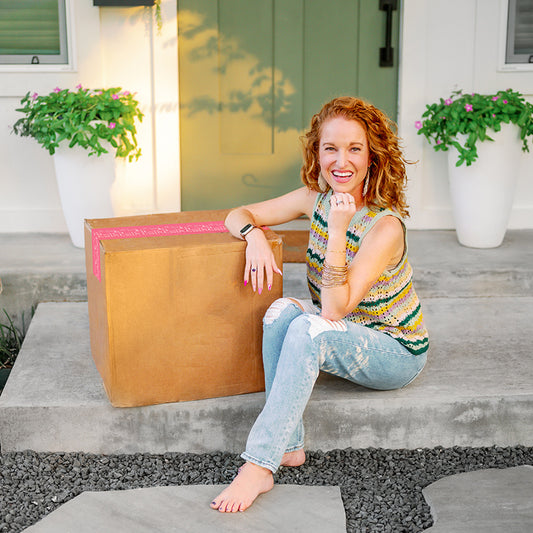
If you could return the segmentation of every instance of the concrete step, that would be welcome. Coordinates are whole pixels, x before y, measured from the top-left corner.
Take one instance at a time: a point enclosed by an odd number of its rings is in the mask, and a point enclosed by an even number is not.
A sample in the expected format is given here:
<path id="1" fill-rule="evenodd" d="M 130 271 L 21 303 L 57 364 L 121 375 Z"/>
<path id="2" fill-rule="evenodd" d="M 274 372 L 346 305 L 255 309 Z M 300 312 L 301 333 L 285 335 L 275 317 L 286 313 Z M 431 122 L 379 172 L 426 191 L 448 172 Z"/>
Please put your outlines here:
<path id="1" fill-rule="evenodd" d="M 462 298 L 429 298 L 422 301 L 431 340 L 429 363 L 421 376 L 407 388 L 396 391 L 372 391 L 331 376 L 321 375 L 304 416 L 307 431 L 305 444 L 309 449 L 360 448 L 368 447 L 409 448 L 444 446 L 497 446 L 533 445 L 533 370 L 530 341 L 533 335 L 533 297 Z M 30 449 L 37 451 L 81 451 L 99 453 L 242 451 L 249 430 L 263 403 L 263 393 L 136 408 L 113 408 L 109 403 L 90 355 L 87 303 L 46 303 L 39 305 L 21 352 L 0 401 L 0 440 L 2 452 Z"/>

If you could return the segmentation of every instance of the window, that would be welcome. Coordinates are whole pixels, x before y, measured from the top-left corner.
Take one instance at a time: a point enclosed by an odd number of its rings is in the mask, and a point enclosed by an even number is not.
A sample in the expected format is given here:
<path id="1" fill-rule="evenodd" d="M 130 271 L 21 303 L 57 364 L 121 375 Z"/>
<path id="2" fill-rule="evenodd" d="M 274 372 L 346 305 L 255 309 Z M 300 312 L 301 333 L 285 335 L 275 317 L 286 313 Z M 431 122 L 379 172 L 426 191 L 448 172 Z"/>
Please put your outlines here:
<path id="1" fill-rule="evenodd" d="M 533 64 L 533 0 L 508 0 L 507 35 L 505 64 L 522 64 L 526 63 Z"/>
<path id="2" fill-rule="evenodd" d="M 68 63 L 68 50 L 65 0 L 0 0 L 0 64 L 23 65 L 38 64 L 63 65 Z"/>

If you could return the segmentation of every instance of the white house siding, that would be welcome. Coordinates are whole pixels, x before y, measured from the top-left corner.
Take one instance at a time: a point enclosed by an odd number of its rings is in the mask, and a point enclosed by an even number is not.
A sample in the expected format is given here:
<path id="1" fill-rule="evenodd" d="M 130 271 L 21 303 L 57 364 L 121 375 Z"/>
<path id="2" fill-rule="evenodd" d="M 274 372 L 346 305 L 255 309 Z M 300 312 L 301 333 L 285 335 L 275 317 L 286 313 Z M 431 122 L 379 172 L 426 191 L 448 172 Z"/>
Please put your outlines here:
<path id="1" fill-rule="evenodd" d="M 17 118 L 16 107 L 26 91 L 47 92 L 57 86 L 73 88 L 79 83 L 87 87 L 118 85 L 136 92 L 146 116 L 138 132 L 143 152 L 142 158 L 128 169 L 126 180 L 120 184 L 122 202 L 120 214 L 128 214 L 179 210 L 179 148 L 176 0 L 163 0 L 163 30 L 159 36 L 143 8 L 100 8 L 92 6 L 92 0 L 70 0 L 76 64 L 74 71 L 44 71 L 32 73 L 0 70 L 0 232 L 66 232 L 55 180 L 52 158 L 31 139 L 23 139 L 10 134 L 10 127 Z M 445 154 L 435 154 L 414 128 L 414 122 L 419 119 L 426 103 L 447 95 L 455 88 L 483 92 L 514 87 L 533 101 L 533 70 L 518 72 L 499 72 L 500 36 L 503 0 L 403 0 L 400 70 L 399 126 L 407 157 L 419 163 L 410 167 L 409 197 L 411 206 L 410 227 L 421 229 L 453 228 L 453 223 L 447 185 Z M 533 154 L 521 155 L 521 168 L 515 202 L 510 222 L 511 228 L 533 228 Z"/>
<path id="2" fill-rule="evenodd" d="M 10 133 L 12 125 L 21 115 L 15 111 L 22 97 L 28 92 L 46 93 L 57 87 L 74 89 L 79 83 L 88 88 L 119 86 L 136 93 L 145 116 L 138 130 L 138 137 L 143 154 L 139 161 L 128 166 L 125 177 L 119 185 L 121 201 L 118 214 L 122 215 L 155 212 L 176 211 L 180 210 L 179 187 L 179 144 L 177 58 L 177 6 L 175 1 L 167 0 L 162 1 L 163 27 L 159 35 L 146 8 L 94 8 L 92 0 L 67 0 L 71 17 L 75 63 L 72 71 L 44 69 L 36 73 L 0 67 L 0 232 L 66 232 L 54 173 L 53 160 L 45 150 L 32 139 L 19 137 Z"/>
<path id="3" fill-rule="evenodd" d="M 409 198 L 411 207 L 410 227 L 421 229 L 437 229 L 454 228 L 447 182 L 446 153 L 435 153 L 423 137 L 416 134 L 414 124 L 425 110 L 425 104 L 435 102 L 440 97 L 446 97 L 455 89 L 482 93 L 513 88 L 523 93 L 529 101 L 533 101 L 533 66 L 527 71 L 499 71 L 501 46 L 501 23 L 504 19 L 505 0 L 403 0 L 403 26 L 400 77 L 400 100 L 399 127 L 408 159 L 419 162 L 410 168 Z M 509 228 L 533 228 L 533 148 L 530 154 L 516 153 L 521 161 L 520 172 L 514 204 L 509 224 Z"/>

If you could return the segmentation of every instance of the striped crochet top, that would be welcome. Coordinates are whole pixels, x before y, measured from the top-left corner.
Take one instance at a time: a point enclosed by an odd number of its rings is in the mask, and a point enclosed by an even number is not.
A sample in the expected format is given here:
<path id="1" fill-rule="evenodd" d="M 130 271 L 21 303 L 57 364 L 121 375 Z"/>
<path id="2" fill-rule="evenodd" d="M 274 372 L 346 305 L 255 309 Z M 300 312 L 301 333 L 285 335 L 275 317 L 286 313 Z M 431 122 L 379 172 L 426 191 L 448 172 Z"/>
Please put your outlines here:
<path id="1" fill-rule="evenodd" d="M 407 259 L 407 243 L 405 243 L 404 252 L 399 264 L 393 270 L 385 270 L 356 308 L 345 317 L 346 319 L 383 332 L 395 338 L 413 354 L 418 355 L 427 351 L 429 343 L 427 331 L 424 325 L 420 304 L 412 283 L 412 269 Z M 326 193 L 318 194 L 313 214 L 306 260 L 307 264 L 307 280 L 313 303 L 320 308 L 321 275 L 328 241 L 328 228 L 327 223 L 329 212 L 331 189 Z M 346 261 L 349 266 L 356 254 L 365 235 L 382 216 L 393 215 L 400 219 L 405 233 L 405 226 L 399 215 L 390 209 L 364 207 L 354 215 L 347 231 L 347 246 Z"/>

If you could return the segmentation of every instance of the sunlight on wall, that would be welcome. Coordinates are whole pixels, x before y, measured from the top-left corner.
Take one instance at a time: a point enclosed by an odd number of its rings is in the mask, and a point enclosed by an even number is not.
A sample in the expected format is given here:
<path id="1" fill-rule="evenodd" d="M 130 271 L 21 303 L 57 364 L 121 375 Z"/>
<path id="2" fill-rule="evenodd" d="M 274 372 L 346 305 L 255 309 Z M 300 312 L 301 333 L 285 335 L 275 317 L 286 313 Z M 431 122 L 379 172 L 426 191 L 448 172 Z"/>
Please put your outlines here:
<path id="1" fill-rule="evenodd" d="M 114 189 L 115 204 L 118 216 L 163 211 L 178 211 L 180 206 L 179 189 L 179 127 L 178 116 L 176 7 L 174 2 L 164 1 L 162 5 L 163 26 L 159 35 L 149 8 L 108 8 L 100 10 L 100 21 L 104 77 L 107 86 L 118 85 L 135 93 L 144 114 L 143 122 L 137 126 L 137 135 L 142 154 L 138 161 L 126 164 L 119 173 Z"/>
<path id="2" fill-rule="evenodd" d="M 280 69 L 274 67 L 271 49 L 267 45 L 264 58 L 251 53 L 235 38 L 230 38 L 219 32 L 215 26 L 199 14 L 191 11 L 180 11 L 180 59 L 187 70 L 181 80 L 182 140 L 183 157 L 182 162 L 184 197 L 198 197 L 197 190 L 205 190 L 203 200 L 208 207 L 228 206 L 257 200 L 259 196 L 271 197 L 286 190 L 288 174 L 294 177 L 292 188 L 299 185 L 301 113 L 293 125 L 286 119 L 296 88 Z M 202 79 L 201 87 L 194 81 Z"/>

